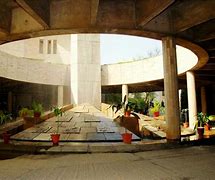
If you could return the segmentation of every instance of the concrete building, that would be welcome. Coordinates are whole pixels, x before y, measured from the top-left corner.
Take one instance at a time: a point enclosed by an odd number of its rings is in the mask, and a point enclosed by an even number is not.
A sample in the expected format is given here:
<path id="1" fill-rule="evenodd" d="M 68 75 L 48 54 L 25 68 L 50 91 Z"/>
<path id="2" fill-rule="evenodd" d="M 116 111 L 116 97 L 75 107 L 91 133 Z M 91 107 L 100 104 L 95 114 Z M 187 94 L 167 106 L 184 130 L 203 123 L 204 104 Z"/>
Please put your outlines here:
<path id="1" fill-rule="evenodd" d="M 62 105 L 71 103 L 74 104 L 89 103 L 99 108 L 101 103 L 101 82 L 100 59 L 100 35 L 85 35 L 72 35 L 50 36 L 39 38 L 34 38 L 10 43 L 0 46 L 1 52 L 0 57 L 2 64 L 0 68 L 1 71 L 0 76 L 14 80 L 32 83 L 37 83 L 38 85 L 33 84 L 29 90 L 23 86 L 19 87 L 19 91 L 23 91 L 21 93 L 17 91 L 15 107 L 30 105 L 32 100 L 43 101 L 48 107 L 52 104 Z M 46 96 L 42 98 L 31 94 L 35 91 L 40 96 Z M 46 95 L 44 95 L 43 91 L 47 91 Z M 39 86 L 41 93 L 37 89 Z"/>

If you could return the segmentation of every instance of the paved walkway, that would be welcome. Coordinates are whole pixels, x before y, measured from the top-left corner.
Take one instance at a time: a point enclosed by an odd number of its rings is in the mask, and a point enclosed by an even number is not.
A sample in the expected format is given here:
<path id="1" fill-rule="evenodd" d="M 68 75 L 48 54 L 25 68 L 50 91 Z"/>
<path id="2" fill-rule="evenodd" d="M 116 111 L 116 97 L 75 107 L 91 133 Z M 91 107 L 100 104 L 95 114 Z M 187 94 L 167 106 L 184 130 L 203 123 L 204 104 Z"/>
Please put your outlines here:
<path id="1" fill-rule="evenodd" d="M 199 147 L 193 147 L 176 149 L 130 153 L 120 153 L 78 154 L 56 155 L 24 155 L 13 159 L 3 160 L 0 161 L 0 179 L 3 180 L 66 180 L 102 180 L 100 179 L 109 180 L 129 180 L 174 179 L 182 180 L 201 179 L 213 180 L 215 176 L 215 169 L 214 171 L 215 163 L 215 146 L 201 146 Z"/>
<path id="2" fill-rule="evenodd" d="M 49 142 L 52 140 L 50 134 L 56 132 L 57 126 L 58 123 L 60 124 L 59 133 L 61 134 L 60 139 L 61 142 L 121 142 L 122 140 L 121 134 L 125 132 L 125 128 L 121 127 L 111 119 L 107 117 L 100 111 L 94 107 L 86 104 L 81 106 L 76 107 L 64 113 L 63 117 L 60 116 L 59 123 L 56 117 L 51 118 L 43 122 L 12 136 L 11 139 L 13 140 L 26 141 Z M 133 141 L 141 139 L 134 134 L 133 133 L 132 138 Z"/>

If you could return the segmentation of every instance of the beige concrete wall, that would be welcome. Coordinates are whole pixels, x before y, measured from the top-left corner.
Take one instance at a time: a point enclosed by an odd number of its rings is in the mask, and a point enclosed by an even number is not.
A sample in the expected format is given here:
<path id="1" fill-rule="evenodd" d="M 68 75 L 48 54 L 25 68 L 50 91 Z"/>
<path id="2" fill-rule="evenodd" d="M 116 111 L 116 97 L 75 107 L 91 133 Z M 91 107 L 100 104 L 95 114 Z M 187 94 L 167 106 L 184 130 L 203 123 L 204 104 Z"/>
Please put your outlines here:
<path id="1" fill-rule="evenodd" d="M 156 57 L 150 58 L 138 61 L 136 61 L 121 63 L 116 64 L 102 65 L 102 85 L 114 85 L 129 84 L 145 82 L 159 79 L 163 79 L 163 63 L 162 56 L 158 56 Z M 189 50 L 185 48 L 177 46 L 177 53 L 178 73 L 180 74 L 185 72 L 193 67 L 197 63 L 198 59 L 196 55 Z"/>
<path id="2" fill-rule="evenodd" d="M 15 80 L 34 83 L 52 85 L 67 85 L 69 84 L 68 79 L 69 70 L 69 66 L 61 64 L 52 64 L 43 62 L 39 60 L 35 60 L 24 58 L 13 56 L 0 51 L 0 76 L 3 77 Z"/>
<path id="3" fill-rule="evenodd" d="M 101 76 L 100 53 L 100 36 L 95 34 L 87 35 L 82 34 L 78 35 L 72 35 L 71 43 L 71 47 L 72 51 L 71 54 L 72 58 L 71 63 L 71 85 L 72 93 L 71 95 L 72 99 L 72 103 L 76 104 L 89 103 L 97 107 L 98 108 L 100 108 L 101 100 Z"/>
<path id="4" fill-rule="evenodd" d="M 40 60 L 44 62 L 54 63 L 63 64 L 70 64 L 71 57 L 70 56 L 71 49 L 70 47 L 70 43 L 71 35 L 62 35 L 58 36 L 49 36 L 37 38 L 32 38 L 24 40 L 8 43 L 0 46 L 0 50 L 14 56 L 23 57 L 38 60 Z M 39 45 L 40 39 L 43 40 L 43 53 L 39 53 Z M 54 54 L 53 49 L 53 41 L 56 40 L 57 44 L 57 52 L 58 53 Z M 49 55 L 48 51 L 48 41 L 51 40 L 51 51 Z"/>

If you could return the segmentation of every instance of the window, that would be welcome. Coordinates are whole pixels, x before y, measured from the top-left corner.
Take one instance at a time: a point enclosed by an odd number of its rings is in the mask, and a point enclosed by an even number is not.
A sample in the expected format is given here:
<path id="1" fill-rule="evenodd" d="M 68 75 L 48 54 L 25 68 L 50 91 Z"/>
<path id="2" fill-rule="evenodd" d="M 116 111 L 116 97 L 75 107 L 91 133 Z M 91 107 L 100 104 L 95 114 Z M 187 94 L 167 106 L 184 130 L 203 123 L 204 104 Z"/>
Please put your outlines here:
<path id="1" fill-rule="evenodd" d="M 45 40 L 41 39 L 39 41 L 39 53 L 42 54 L 43 54 L 43 51 L 44 41 Z"/>
<path id="2" fill-rule="evenodd" d="M 57 52 L 57 40 L 53 40 L 53 54 L 56 54 Z"/>
<path id="3" fill-rule="evenodd" d="M 50 54 L 51 54 L 51 40 L 48 40 L 47 49 L 47 53 Z"/>

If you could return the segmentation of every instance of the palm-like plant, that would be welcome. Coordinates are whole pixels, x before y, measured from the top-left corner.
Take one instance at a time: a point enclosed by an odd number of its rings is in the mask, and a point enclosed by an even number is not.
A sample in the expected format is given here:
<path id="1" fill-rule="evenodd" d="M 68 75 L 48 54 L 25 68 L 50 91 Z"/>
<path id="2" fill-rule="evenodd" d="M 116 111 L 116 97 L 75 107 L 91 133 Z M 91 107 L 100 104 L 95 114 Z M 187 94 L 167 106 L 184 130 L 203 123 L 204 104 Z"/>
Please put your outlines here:
<path id="1" fill-rule="evenodd" d="M 206 114 L 202 112 L 201 112 L 197 114 L 197 118 L 199 127 L 203 127 L 204 125 L 205 124 L 209 122 L 209 116 Z"/>
<path id="2" fill-rule="evenodd" d="M 129 101 L 126 103 L 126 95 L 125 95 L 123 100 L 124 101 L 118 104 L 114 104 L 107 108 L 113 107 L 112 108 L 113 112 L 116 113 L 119 111 L 121 112 L 121 115 L 119 116 L 124 116 L 126 111 L 132 111 L 135 107 L 136 105 L 137 107 L 136 103 Z M 132 112 L 131 114 L 137 118 L 139 119 L 139 116 L 136 114 Z"/>
<path id="3" fill-rule="evenodd" d="M 0 111 L 0 125 L 4 124 L 12 120 L 11 114 L 4 113 L 3 111 Z"/>
<path id="4" fill-rule="evenodd" d="M 122 102 L 118 104 L 114 104 L 109 107 L 109 108 L 112 107 L 112 110 L 116 113 L 121 110 L 123 111 L 124 114 L 126 111 L 130 111 L 134 109 L 135 105 L 135 103 L 131 102 L 130 101 L 126 103 L 126 99 L 127 99 L 125 94 L 123 101 Z"/>

